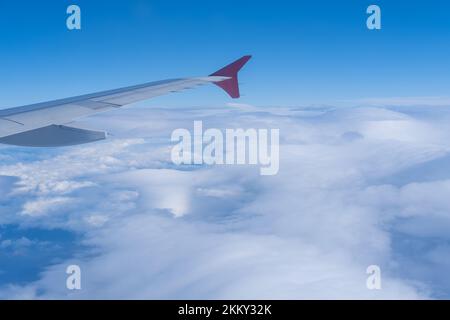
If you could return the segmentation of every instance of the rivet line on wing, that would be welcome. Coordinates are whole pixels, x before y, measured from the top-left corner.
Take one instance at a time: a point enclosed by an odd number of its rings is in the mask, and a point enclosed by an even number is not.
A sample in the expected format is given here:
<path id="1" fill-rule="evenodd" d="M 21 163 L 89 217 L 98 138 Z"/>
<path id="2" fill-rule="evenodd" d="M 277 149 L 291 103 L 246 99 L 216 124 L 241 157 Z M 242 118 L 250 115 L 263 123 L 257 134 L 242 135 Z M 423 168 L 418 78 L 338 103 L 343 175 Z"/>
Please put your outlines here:
<path id="1" fill-rule="evenodd" d="M 2 117 L 3 118 L 0 118 L 2 120 L 3 120 L 11 122 L 24 126 L 25 124 L 14 120 Z"/>

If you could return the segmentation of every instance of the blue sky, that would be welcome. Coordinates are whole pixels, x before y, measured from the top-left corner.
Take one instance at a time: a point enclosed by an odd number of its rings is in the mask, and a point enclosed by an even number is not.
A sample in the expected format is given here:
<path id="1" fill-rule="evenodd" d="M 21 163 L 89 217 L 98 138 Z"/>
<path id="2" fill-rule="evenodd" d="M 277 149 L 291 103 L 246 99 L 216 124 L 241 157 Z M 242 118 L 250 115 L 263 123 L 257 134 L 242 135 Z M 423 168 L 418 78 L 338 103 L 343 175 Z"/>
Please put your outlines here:
<path id="1" fill-rule="evenodd" d="M 375 1 L 382 9 L 382 31 L 369 31 L 366 27 L 366 9 L 371 1 L 225 1 L 80 1 L 67 1 L 3 2 L 0 6 L 0 57 L 2 71 L 0 77 L 2 108 L 166 78 L 208 74 L 241 55 L 252 54 L 255 58 L 242 74 L 243 101 L 259 105 L 301 105 L 331 103 L 338 101 L 378 97 L 448 96 L 450 40 L 450 29 L 446 15 L 450 7 L 447 1 Z M 188 103 L 198 105 L 222 105 L 228 98 L 213 87 L 196 92 L 160 98 L 151 104 L 178 105 Z M 73 2 L 81 6 L 83 31 L 68 31 L 65 26 L 66 7 Z"/>
<path id="2" fill-rule="evenodd" d="M 450 191 L 450 106 L 449 83 L 450 30 L 448 1 L 235 1 L 110 1 L 76 0 L 72 1 L 0 1 L 0 109 L 169 78 L 208 75 L 242 55 L 253 54 L 253 59 L 241 73 L 242 98 L 234 103 L 213 85 L 141 103 L 149 108 L 129 108 L 84 119 L 81 124 L 113 133 L 105 142 L 59 149 L 32 149 L 0 146 L 0 298 L 190 298 L 194 299 L 265 298 L 449 298 L 450 279 L 445 276 L 450 264 L 450 205 L 447 198 Z M 243 166 L 178 167 L 170 159 L 170 136 L 175 128 L 191 128 L 196 119 L 216 128 L 252 128 L 256 126 L 280 129 L 280 174 L 267 178 L 258 175 L 258 168 Z M 75 262 L 83 269 L 83 291 L 73 293 L 65 287 L 66 267 Z M 373 263 L 382 266 L 383 291 L 366 290 L 366 268 Z M 66 27 L 66 7 L 77 3 L 82 9 L 82 31 L 68 31 Z M 366 8 L 374 2 L 382 9 L 382 31 L 369 31 L 366 27 Z"/>

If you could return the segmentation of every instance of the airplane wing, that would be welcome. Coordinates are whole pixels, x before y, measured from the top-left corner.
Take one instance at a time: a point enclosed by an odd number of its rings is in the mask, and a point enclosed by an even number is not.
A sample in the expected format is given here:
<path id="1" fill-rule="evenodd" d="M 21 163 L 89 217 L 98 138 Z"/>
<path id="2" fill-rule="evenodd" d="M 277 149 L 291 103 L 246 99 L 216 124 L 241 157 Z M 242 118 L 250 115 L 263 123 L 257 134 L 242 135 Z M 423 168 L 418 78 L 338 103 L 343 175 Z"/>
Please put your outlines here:
<path id="1" fill-rule="evenodd" d="M 82 129 L 66 125 L 77 119 L 98 113 L 116 109 L 126 105 L 149 99 L 158 96 L 187 89 L 206 84 L 212 83 L 218 86 L 228 93 L 233 98 L 239 98 L 238 71 L 247 63 L 251 56 L 245 56 L 207 77 L 186 78 L 166 80 L 106 91 L 26 106 L 0 110 L 0 143 L 20 146 L 37 147 L 54 147 L 76 145 L 106 139 L 106 132 Z"/>

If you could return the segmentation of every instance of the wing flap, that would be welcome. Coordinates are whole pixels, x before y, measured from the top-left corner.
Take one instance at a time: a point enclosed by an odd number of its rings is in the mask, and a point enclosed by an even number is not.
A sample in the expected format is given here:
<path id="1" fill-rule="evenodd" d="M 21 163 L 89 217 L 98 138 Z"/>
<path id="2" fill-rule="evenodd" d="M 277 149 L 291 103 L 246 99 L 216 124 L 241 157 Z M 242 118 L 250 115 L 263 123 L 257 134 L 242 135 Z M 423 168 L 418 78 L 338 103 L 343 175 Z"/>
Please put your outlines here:
<path id="1" fill-rule="evenodd" d="M 0 137 L 6 135 L 8 135 L 14 133 L 21 132 L 22 129 L 23 131 L 23 124 L 17 122 L 9 119 L 1 118 L 0 119 Z"/>
<path id="2" fill-rule="evenodd" d="M 32 130 L 0 138 L 0 143 L 10 145 L 30 147 L 56 147 L 76 145 L 88 143 L 106 139 L 106 132 L 89 130 L 59 125 L 51 125 L 49 126 Z"/>

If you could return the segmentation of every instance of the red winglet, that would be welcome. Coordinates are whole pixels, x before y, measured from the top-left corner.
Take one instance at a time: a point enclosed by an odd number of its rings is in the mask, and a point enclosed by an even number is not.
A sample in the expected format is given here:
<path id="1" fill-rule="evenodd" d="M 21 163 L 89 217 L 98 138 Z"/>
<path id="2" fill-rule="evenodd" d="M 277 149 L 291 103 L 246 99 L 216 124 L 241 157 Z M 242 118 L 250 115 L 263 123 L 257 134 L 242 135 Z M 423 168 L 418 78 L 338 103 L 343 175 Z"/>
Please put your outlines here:
<path id="1" fill-rule="evenodd" d="M 233 98 L 239 98 L 240 96 L 238 80 L 238 73 L 243 66 L 251 59 L 250 54 L 241 58 L 209 76 L 219 76 L 228 77 L 232 78 L 219 82 L 214 83 L 225 91 Z"/>

